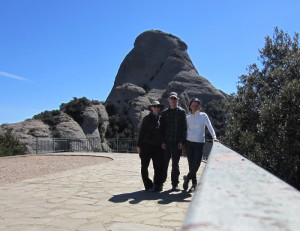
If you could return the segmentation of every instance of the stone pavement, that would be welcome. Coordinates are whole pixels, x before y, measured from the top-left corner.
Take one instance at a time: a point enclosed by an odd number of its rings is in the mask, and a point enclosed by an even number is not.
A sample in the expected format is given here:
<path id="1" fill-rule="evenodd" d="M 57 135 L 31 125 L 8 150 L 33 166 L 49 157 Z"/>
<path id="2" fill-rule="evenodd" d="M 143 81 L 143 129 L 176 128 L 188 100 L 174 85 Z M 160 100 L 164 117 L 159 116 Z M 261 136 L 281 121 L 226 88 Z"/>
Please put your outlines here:
<path id="1" fill-rule="evenodd" d="M 140 231 L 161 231 L 180 230 L 193 194 L 181 191 L 177 192 L 171 192 L 170 174 L 162 192 L 144 192 L 140 172 L 140 161 L 137 154 L 97 153 L 68 153 L 72 155 L 97 155 L 111 158 L 114 160 L 101 164 L 93 165 L 21 181 L 17 183 L 7 184 L 0 187 L 0 230 L 11 231 L 93 231 L 123 231 L 127 230 Z M 188 168 L 187 159 L 182 157 L 180 163 L 181 177 L 180 187 L 182 187 L 182 176 L 187 173 Z M 205 165 L 202 161 L 198 175 L 202 172 Z M 151 177 L 154 172 L 150 171 Z"/>

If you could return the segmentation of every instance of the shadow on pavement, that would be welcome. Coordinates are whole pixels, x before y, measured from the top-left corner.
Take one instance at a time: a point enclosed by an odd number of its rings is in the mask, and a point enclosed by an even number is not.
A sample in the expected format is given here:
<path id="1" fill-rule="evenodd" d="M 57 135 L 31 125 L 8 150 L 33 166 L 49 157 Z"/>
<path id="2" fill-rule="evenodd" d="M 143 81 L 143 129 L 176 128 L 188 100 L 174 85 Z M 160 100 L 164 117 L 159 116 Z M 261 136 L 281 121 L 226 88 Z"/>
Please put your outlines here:
<path id="1" fill-rule="evenodd" d="M 157 204 L 169 204 L 173 202 L 190 202 L 192 197 L 190 193 L 185 191 L 175 192 L 171 190 L 159 192 L 150 192 L 143 190 L 138 191 L 129 193 L 125 193 L 114 195 L 109 200 L 110 202 L 119 203 L 125 202 L 129 201 L 130 204 L 137 204 L 145 200 L 158 200 Z"/>

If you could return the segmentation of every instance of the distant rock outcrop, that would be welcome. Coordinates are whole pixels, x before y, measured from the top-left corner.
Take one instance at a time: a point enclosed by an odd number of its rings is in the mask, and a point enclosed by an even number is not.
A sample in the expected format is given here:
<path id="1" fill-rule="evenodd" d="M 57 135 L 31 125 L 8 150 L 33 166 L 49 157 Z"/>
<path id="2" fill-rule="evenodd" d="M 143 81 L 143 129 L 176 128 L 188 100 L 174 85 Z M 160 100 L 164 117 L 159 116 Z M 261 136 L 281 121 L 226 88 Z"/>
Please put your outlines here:
<path id="1" fill-rule="evenodd" d="M 48 125 L 44 124 L 42 121 L 38 120 L 30 119 L 19 123 L 9 124 L 2 124 L 1 127 L 0 132 L 2 133 L 8 130 L 12 130 L 12 134 L 19 139 L 22 143 L 26 145 L 27 149 L 27 153 L 36 153 L 36 137 L 50 137 L 52 136 L 51 131 Z"/>
<path id="2" fill-rule="evenodd" d="M 187 45 L 180 39 L 173 35 L 156 30 L 151 30 L 143 33 L 136 38 L 133 48 L 125 58 L 119 69 L 112 89 L 106 101 L 105 106 L 102 104 L 92 104 L 78 111 L 80 120 L 73 118 L 62 111 L 55 115 L 55 119 L 53 123 L 45 124 L 41 120 L 31 119 L 20 123 L 0 125 L 0 134 L 12 128 L 12 133 L 23 143 L 27 146 L 28 153 L 36 153 L 36 137 L 53 137 L 70 138 L 76 140 L 91 140 L 95 139 L 100 141 L 92 144 L 92 148 L 100 151 L 107 147 L 105 136 L 109 123 L 109 117 L 105 107 L 113 108 L 115 113 L 126 115 L 130 118 L 137 132 L 140 123 L 145 115 L 149 113 L 148 106 L 154 100 L 158 100 L 167 106 L 168 104 L 167 99 L 170 92 L 174 91 L 178 93 L 180 98 L 180 106 L 186 109 L 190 98 L 197 97 L 201 99 L 204 105 L 213 100 L 223 100 L 227 95 L 217 89 L 205 78 L 199 75 L 190 58 L 187 52 Z M 87 142 L 82 146 L 88 151 L 91 147 L 91 143 Z"/>
<path id="3" fill-rule="evenodd" d="M 91 150 L 108 150 L 105 138 L 105 132 L 108 125 L 108 116 L 104 105 L 100 104 L 101 105 L 93 105 L 89 107 L 86 107 L 83 113 L 83 122 L 81 126 L 70 116 L 63 112 L 56 116 L 56 124 L 52 127 L 44 123 L 40 120 L 34 119 L 30 119 L 23 122 L 11 124 L 2 124 L 0 127 L 0 133 L 3 133 L 11 129 L 12 134 L 20 140 L 27 148 L 27 152 L 32 154 L 37 152 L 36 148 L 37 144 L 37 138 L 47 138 L 56 137 L 65 138 L 81 142 L 81 149 L 89 151 Z M 73 146 L 79 144 L 71 141 L 69 149 L 73 150 L 77 149 Z"/>
<path id="4" fill-rule="evenodd" d="M 216 88 L 205 78 L 199 75 L 188 55 L 187 50 L 187 45 L 180 39 L 173 35 L 156 30 L 151 30 L 143 33 L 136 38 L 133 48 L 125 58 L 119 69 L 112 89 L 106 101 L 107 104 L 113 105 L 119 113 L 127 112 L 137 130 L 142 117 L 148 113 L 147 106 L 154 100 L 160 100 L 166 105 L 168 104 L 167 100 L 169 92 L 174 91 L 180 95 L 180 102 L 182 107 L 187 108 L 186 104 L 191 97 L 198 97 L 205 104 L 213 100 L 221 100 L 225 98 L 225 94 Z"/>

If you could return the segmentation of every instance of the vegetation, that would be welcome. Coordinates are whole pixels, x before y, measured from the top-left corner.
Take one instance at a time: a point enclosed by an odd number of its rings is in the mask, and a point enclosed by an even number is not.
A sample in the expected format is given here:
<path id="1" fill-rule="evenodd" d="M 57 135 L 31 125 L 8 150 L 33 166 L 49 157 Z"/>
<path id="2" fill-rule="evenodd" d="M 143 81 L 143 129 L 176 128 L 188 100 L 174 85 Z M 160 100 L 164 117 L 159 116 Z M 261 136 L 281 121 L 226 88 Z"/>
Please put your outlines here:
<path id="1" fill-rule="evenodd" d="M 221 139 L 225 134 L 225 124 L 226 120 L 225 103 L 224 101 L 218 101 L 214 100 L 208 103 L 207 103 L 203 109 L 208 115 L 210 119 L 218 138 Z M 210 139 L 212 139 L 211 135 L 210 134 L 206 128 L 206 137 Z"/>
<path id="2" fill-rule="evenodd" d="M 60 106 L 60 110 L 71 116 L 79 125 L 81 125 L 83 121 L 83 113 L 85 108 L 89 106 L 96 105 L 100 104 L 102 102 L 95 100 L 90 100 L 85 97 L 79 98 L 74 97 L 72 98 L 74 99 L 67 103 L 62 103 Z"/>
<path id="3" fill-rule="evenodd" d="M 109 115 L 109 124 L 106 131 L 105 137 L 108 138 L 135 138 L 136 136 L 135 131 L 134 133 L 134 128 L 131 121 L 126 112 L 125 112 L 121 114 L 116 113 L 115 109 L 113 105 L 107 105 L 106 109 Z"/>
<path id="4" fill-rule="evenodd" d="M 265 47 L 259 51 L 260 53 L 261 69 L 255 64 L 250 65 L 248 71 L 248 75 L 241 75 L 237 93 L 230 96 L 226 105 L 228 113 L 225 141 L 227 145 L 295 187 L 300 189 L 300 102 L 300 54 L 298 38 L 297 32 L 293 38 L 276 27 L 272 38 L 266 37 Z"/>
<path id="5" fill-rule="evenodd" d="M 47 111 L 47 110 L 45 111 L 33 116 L 33 119 L 38 119 L 42 121 L 46 124 L 48 124 L 52 133 L 53 137 L 58 138 L 59 138 L 59 134 L 56 129 L 56 126 L 59 122 L 59 116 L 61 112 L 62 111 L 57 110 Z"/>
<path id="6" fill-rule="evenodd" d="M 34 119 L 42 120 L 44 123 L 49 125 L 50 126 L 54 126 L 56 125 L 58 121 L 57 122 L 58 118 L 56 117 L 60 115 L 60 111 L 58 110 L 57 110 L 47 111 L 47 110 L 45 111 L 33 116 L 33 120 Z"/>
<path id="7" fill-rule="evenodd" d="M 4 133 L 0 134 L 0 156 L 5 156 L 20 155 L 24 155 L 26 151 L 26 146 L 19 141 L 18 139 L 13 136 L 11 128 L 10 130 L 8 130 Z"/>

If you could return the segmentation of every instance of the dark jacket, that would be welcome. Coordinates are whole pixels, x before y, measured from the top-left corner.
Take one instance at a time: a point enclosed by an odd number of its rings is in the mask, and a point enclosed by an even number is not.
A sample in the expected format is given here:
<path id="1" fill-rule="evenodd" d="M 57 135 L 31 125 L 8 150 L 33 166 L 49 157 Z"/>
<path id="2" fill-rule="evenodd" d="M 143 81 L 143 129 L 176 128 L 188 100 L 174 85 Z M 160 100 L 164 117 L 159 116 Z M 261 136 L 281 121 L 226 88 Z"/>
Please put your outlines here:
<path id="1" fill-rule="evenodd" d="M 162 112 L 161 117 L 161 119 L 162 139 L 164 143 L 184 143 L 186 139 L 187 133 L 187 129 L 186 114 L 184 109 L 180 107 L 173 109 L 172 110 L 170 107 L 168 108 Z"/>
<path id="2" fill-rule="evenodd" d="M 159 146 L 161 145 L 161 137 L 160 120 L 160 116 L 156 116 L 151 111 L 149 114 L 144 117 L 139 133 L 137 146 L 140 147 L 144 144 Z"/>

